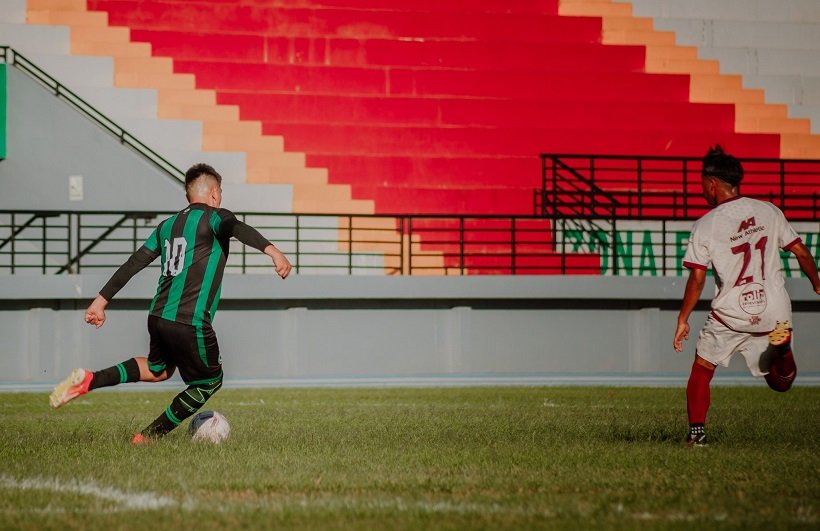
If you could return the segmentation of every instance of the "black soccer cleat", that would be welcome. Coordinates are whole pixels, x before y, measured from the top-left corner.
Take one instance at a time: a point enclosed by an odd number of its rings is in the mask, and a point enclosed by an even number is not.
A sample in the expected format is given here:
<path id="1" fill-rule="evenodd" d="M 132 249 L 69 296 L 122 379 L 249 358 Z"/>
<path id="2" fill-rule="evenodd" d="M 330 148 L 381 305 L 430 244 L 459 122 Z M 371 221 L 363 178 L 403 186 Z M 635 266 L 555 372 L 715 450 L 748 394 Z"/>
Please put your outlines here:
<path id="1" fill-rule="evenodd" d="M 707 446 L 707 441 L 704 428 L 701 424 L 696 426 L 690 426 L 690 430 L 687 436 L 686 440 L 687 446 Z"/>
<path id="2" fill-rule="evenodd" d="M 705 433 L 695 434 L 690 433 L 687 436 L 686 442 L 688 446 L 695 446 L 699 447 L 708 445 Z"/>

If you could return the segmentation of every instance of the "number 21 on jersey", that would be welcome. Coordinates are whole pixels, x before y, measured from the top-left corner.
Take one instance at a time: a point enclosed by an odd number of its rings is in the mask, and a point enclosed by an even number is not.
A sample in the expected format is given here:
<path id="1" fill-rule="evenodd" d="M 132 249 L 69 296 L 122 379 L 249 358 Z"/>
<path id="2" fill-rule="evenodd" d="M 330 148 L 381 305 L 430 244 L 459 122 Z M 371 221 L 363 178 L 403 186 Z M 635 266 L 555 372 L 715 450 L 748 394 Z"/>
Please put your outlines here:
<path id="1" fill-rule="evenodd" d="M 184 237 L 177 237 L 172 240 L 164 240 L 166 260 L 163 267 L 163 276 L 177 276 L 182 272 L 184 264 L 187 242 Z"/>
<path id="2" fill-rule="evenodd" d="M 764 236 L 752 245 L 748 242 L 735 246 L 731 248 L 733 254 L 742 254 L 743 263 L 741 270 L 735 283 L 735 286 L 740 286 L 751 283 L 755 280 L 753 271 L 749 271 L 747 276 L 747 271 L 751 262 L 753 253 L 752 247 L 760 253 L 760 272 L 761 280 L 765 280 L 765 250 L 768 240 L 768 236 Z"/>

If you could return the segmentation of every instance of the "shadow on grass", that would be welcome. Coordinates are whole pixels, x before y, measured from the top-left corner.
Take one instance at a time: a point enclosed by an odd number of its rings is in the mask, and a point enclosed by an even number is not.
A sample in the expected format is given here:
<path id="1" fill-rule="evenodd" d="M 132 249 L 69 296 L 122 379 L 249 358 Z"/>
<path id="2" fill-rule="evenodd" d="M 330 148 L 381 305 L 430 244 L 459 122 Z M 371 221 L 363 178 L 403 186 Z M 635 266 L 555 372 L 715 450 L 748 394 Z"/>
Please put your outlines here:
<path id="1" fill-rule="evenodd" d="M 632 425 L 628 426 L 620 425 L 611 426 L 605 435 L 605 439 L 614 442 L 630 442 L 673 443 L 678 444 L 684 441 L 685 435 L 678 426 L 661 427 L 655 426 L 638 426 Z"/>

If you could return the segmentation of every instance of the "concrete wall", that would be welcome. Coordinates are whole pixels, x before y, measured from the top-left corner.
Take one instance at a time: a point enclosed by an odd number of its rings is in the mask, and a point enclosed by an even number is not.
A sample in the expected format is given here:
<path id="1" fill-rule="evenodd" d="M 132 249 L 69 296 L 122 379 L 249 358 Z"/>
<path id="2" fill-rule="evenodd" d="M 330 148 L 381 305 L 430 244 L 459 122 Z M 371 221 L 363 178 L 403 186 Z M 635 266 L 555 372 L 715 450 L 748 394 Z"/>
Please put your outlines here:
<path id="1" fill-rule="evenodd" d="M 176 210 L 185 204 L 183 187 L 132 151 L 119 143 L 117 139 L 47 91 L 38 83 L 15 68 L 8 66 L 8 129 L 7 159 L 0 162 L 0 209 L 143 210 L 148 207 L 165 210 Z M 82 176 L 82 200 L 71 200 L 69 191 L 69 176 Z"/>
<path id="2" fill-rule="evenodd" d="M 475 377 L 503 383 L 505 378 L 525 382 L 556 376 L 588 382 L 605 374 L 633 379 L 669 377 L 683 384 L 690 367 L 698 331 L 705 317 L 706 305 L 691 318 L 693 333 L 684 353 L 676 354 L 670 346 L 685 278 L 529 277 L 293 277 L 284 281 L 269 275 L 228 275 L 224 281 L 223 300 L 214 323 L 219 338 L 228 382 L 237 385 L 297 384 L 301 382 L 336 383 L 415 381 L 474 381 Z M 112 304 L 106 325 L 98 331 L 82 322 L 83 310 L 108 277 L 104 276 L 0 276 L 0 387 L 28 384 L 51 385 L 76 366 L 98 369 L 147 352 L 146 309 L 155 288 L 155 272 L 145 271 L 133 279 Z M 787 280 L 793 300 L 798 364 L 804 383 L 820 370 L 820 301 L 804 278 Z M 718 374 L 738 376 L 741 382 L 754 383 L 740 357 Z"/>

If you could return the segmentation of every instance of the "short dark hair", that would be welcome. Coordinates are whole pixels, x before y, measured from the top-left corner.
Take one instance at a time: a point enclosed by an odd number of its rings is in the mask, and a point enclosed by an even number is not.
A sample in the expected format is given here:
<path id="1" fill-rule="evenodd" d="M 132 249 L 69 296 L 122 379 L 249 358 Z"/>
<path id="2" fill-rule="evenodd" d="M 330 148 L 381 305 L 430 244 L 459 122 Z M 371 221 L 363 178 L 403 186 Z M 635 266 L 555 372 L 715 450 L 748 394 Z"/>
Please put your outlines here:
<path id="1" fill-rule="evenodd" d="M 186 171 L 185 178 L 185 182 L 186 188 L 193 182 L 203 175 L 209 175 L 214 177 L 221 186 L 222 179 L 221 175 L 210 165 L 203 163 L 197 163 L 192 166 Z"/>
<path id="2" fill-rule="evenodd" d="M 203 163 L 197 163 L 192 166 L 186 171 L 185 178 L 186 195 L 190 201 L 191 193 L 191 189 L 193 185 L 201 176 L 205 175 L 212 176 L 221 187 L 222 178 L 220 174 L 210 165 Z"/>
<path id="3" fill-rule="evenodd" d="M 723 148 L 719 145 L 715 145 L 714 147 L 710 147 L 703 159 L 702 175 L 715 177 L 729 184 L 733 187 L 738 187 L 743 178 L 744 174 L 741 162 L 735 157 L 724 152 Z"/>

